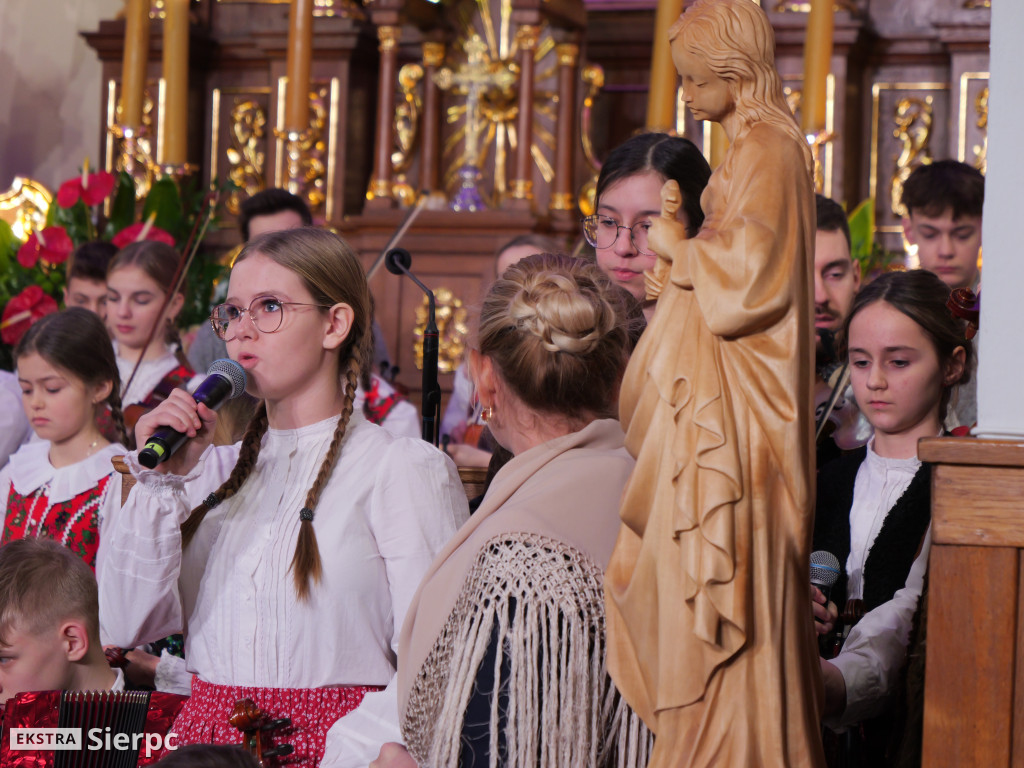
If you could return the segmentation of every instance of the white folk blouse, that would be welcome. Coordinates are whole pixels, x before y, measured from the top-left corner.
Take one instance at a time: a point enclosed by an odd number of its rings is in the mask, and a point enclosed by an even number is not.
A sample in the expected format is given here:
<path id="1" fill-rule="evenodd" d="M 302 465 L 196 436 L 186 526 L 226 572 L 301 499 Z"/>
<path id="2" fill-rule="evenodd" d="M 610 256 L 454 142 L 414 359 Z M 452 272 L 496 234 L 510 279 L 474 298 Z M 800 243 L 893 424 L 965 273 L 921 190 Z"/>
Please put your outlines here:
<path id="1" fill-rule="evenodd" d="M 360 685 L 387 686 L 395 675 L 400 627 L 413 594 L 435 555 L 468 517 L 467 501 L 454 464 L 441 452 L 421 440 L 395 437 L 365 420 L 358 411 L 353 414 L 339 459 L 317 505 L 314 523 L 324 576 L 305 602 L 298 601 L 290 569 L 300 525 L 299 513 L 333 436 L 337 417 L 298 429 L 268 431 L 254 469 L 238 494 L 211 510 L 183 555 L 179 528 L 193 508 L 226 479 L 234 465 L 240 446 L 211 447 L 187 478 L 142 469 L 132 453 L 126 460 L 138 480 L 109 537 L 109 563 L 100 580 L 101 617 L 114 642 L 128 648 L 184 630 L 186 666 L 206 682 L 243 686 L 298 688 Z M 400 740 L 394 688 L 366 696 L 359 708 L 344 718 L 351 731 L 359 733 L 372 760 L 383 741 Z"/>

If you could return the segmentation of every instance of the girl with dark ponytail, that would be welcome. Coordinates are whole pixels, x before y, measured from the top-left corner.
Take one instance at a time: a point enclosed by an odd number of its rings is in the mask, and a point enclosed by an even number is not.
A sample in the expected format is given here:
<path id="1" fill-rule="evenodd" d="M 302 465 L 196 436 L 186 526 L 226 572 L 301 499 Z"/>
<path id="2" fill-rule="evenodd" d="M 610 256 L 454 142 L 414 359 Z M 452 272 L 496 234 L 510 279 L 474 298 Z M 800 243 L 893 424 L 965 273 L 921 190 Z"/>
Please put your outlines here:
<path id="1" fill-rule="evenodd" d="M 247 391 L 261 402 L 239 445 L 210 447 L 217 415 L 179 389 L 137 423 L 136 440 L 142 446 L 157 428 L 170 426 L 192 438 L 157 470 L 143 470 L 132 453 L 126 459 L 138 482 L 120 516 L 111 543 L 114 563 L 101 579 L 101 617 L 113 641 L 126 648 L 185 628 L 185 658 L 194 678 L 192 696 L 173 727 L 181 743 L 234 742 L 239 736 L 228 722 L 235 700 L 249 697 L 272 718 L 291 717 L 287 741 L 295 747 L 289 765 L 317 765 L 324 754 L 325 734 L 356 764 L 368 765 L 384 742 L 397 737 L 397 708 L 391 683 L 396 667 L 397 637 L 405 611 L 430 561 L 467 516 L 465 495 L 452 462 L 424 441 L 394 436 L 372 424 L 353 406 L 358 378 L 370 352 L 370 295 L 359 259 L 337 235 L 313 228 L 271 233 L 249 243 L 233 266 L 227 300 L 212 312 L 213 328 L 248 374 Z"/>
<path id="2" fill-rule="evenodd" d="M 120 478 L 111 465 L 111 457 L 124 453 L 124 446 L 105 439 L 97 423 L 98 414 L 108 408 L 115 433 L 124 442 L 124 424 L 121 410 L 119 374 L 107 332 L 98 316 L 82 308 L 73 308 L 46 316 L 30 327 L 14 350 L 23 408 L 38 439 L 20 447 L 0 473 L 0 499 L 4 500 L 5 517 L 1 543 L 23 538 L 53 538 L 77 554 L 95 570 L 101 560 L 110 520 L 120 505 Z"/>

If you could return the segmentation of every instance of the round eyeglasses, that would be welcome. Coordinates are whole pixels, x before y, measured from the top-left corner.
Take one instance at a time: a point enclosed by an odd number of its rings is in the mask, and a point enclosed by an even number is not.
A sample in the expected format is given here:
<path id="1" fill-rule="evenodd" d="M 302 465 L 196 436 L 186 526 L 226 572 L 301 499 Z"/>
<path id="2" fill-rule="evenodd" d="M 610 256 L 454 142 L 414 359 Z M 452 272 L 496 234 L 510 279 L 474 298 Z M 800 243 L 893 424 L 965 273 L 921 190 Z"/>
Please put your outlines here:
<path id="1" fill-rule="evenodd" d="M 598 214 L 593 214 L 582 219 L 584 237 L 590 245 L 598 249 L 606 249 L 612 247 L 618 239 L 619 231 L 623 229 L 628 231 L 633 247 L 640 253 L 647 255 L 652 255 L 648 245 L 648 231 L 651 225 L 649 221 L 638 222 L 631 227 L 626 227 L 613 218 Z"/>
<path id="2" fill-rule="evenodd" d="M 328 309 L 329 306 L 318 304 L 282 301 L 272 296 L 260 296 L 253 299 L 247 309 L 228 303 L 217 305 L 211 312 L 210 321 L 217 336 L 224 341 L 230 341 L 236 337 L 238 324 L 243 314 L 247 313 L 257 331 L 264 333 L 273 333 L 279 330 L 282 325 L 286 306 L 302 306 Z"/>

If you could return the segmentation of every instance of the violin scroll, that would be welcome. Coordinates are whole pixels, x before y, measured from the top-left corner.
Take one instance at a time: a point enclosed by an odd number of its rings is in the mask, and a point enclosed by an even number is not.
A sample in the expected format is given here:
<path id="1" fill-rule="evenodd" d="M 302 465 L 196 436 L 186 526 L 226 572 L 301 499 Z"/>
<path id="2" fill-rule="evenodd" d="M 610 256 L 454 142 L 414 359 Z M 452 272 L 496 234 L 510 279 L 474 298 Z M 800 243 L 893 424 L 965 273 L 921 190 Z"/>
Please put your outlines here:
<path id="1" fill-rule="evenodd" d="M 237 700 L 228 722 L 243 734 L 243 748 L 255 757 L 261 766 L 269 766 L 274 764 L 273 759 L 291 754 L 295 750 L 291 744 L 280 744 L 273 747 L 270 743 L 269 732 L 291 726 L 290 718 L 271 719 L 249 698 Z"/>
<path id="2" fill-rule="evenodd" d="M 980 296 L 966 288 L 959 288 L 952 291 L 947 301 L 947 307 L 955 318 L 964 319 L 967 323 L 967 328 L 965 332 L 965 339 L 970 340 L 975 336 L 979 328 L 980 308 Z"/>

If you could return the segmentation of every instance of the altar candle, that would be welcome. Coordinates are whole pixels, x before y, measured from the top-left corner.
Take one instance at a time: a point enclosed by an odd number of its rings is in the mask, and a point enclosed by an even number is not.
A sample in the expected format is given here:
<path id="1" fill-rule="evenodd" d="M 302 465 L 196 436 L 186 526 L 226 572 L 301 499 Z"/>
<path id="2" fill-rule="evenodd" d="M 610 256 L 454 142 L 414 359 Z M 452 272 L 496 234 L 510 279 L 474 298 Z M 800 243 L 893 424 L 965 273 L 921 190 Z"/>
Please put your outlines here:
<path id="1" fill-rule="evenodd" d="M 170 164 L 184 164 L 187 160 L 189 48 L 189 0 L 165 0 L 165 18 L 163 26 L 163 74 L 165 81 L 165 99 L 162 105 L 161 119 L 163 135 L 161 139 L 162 155 L 159 162 Z"/>
<path id="2" fill-rule="evenodd" d="M 142 124 L 143 103 L 149 47 L 149 0 L 127 0 L 121 88 L 122 113 L 121 124 L 137 130 Z"/>
<path id="3" fill-rule="evenodd" d="M 811 9 L 808 16 L 804 54 L 804 78 L 801 109 L 802 115 L 802 128 L 805 134 L 812 134 L 824 130 L 826 125 L 827 90 L 827 78 L 830 72 L 833 44 L 834 22 L 834 0 L 811 0 Z"/>
<path id="4" fill-rule="evenodd" d="M 680 15 L 682 8 L 682 0 L 658 0 L 656 15 L 646 122 L 646 127 L 650 130 L 667 130 L 676 128 L 676 118 L 679 102 L 677 96 L 679 78 L 672 59 L 668 30 Z"/>
<path id="5" fill-rule="evenodd" d="M 287 79 L 285 127 L 287 131 L 306 131 L 309 127 L 309 104 L 308 95 L 310 87 L 312 48 L 313 37 L 312 33 L 314 0 L 292 0 L 290 7 L 290 21 L 287 60 Z"/>

